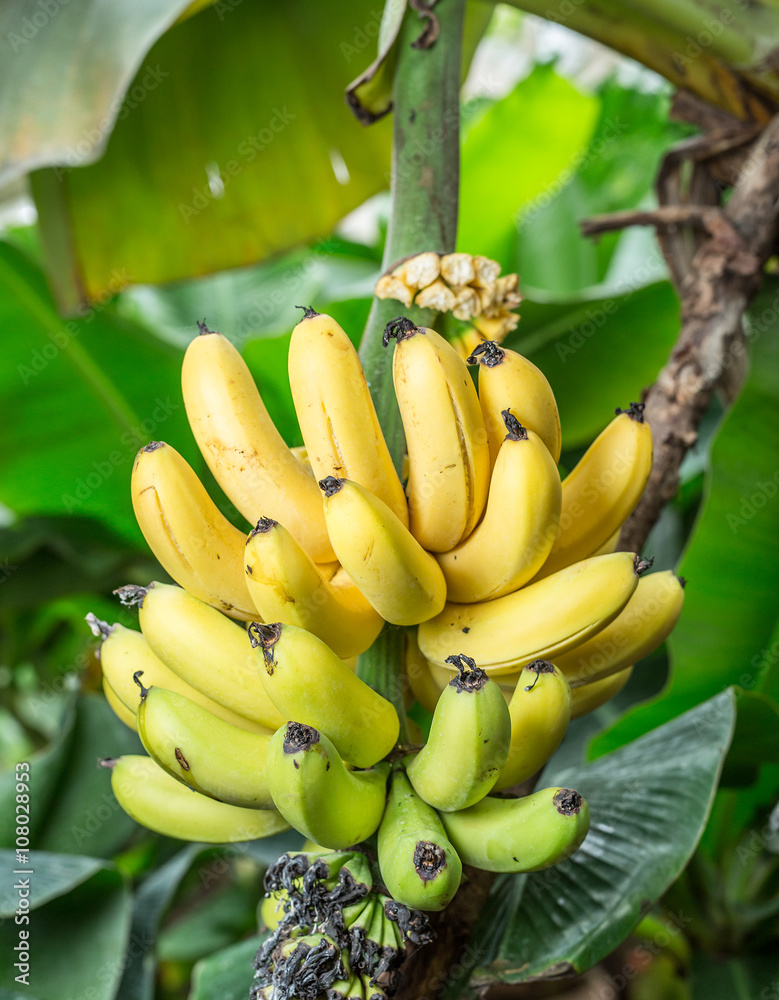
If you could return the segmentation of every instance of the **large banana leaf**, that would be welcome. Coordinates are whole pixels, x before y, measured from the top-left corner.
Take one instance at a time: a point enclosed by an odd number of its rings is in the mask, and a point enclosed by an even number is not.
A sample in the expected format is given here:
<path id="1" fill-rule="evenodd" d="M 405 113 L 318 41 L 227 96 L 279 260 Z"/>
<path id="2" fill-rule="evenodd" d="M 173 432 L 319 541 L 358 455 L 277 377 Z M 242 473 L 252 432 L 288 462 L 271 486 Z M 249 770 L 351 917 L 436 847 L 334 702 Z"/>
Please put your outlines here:
<path id="1" fill-rule="evenodd" d="M 33 177 L 51 275 L 61 302 L 72 308 L 81 293 L 99 298 L 117 270 L 134 283 L 171 281 L 253 262 L 328 233 L 342 216 L 386 185 L 389 166 L 389 121 L 365 129 L 352 117 L 342 93 L 377 31 L 381 11 L 368 0 L 348 0 L 335 6 L 294 1 L 283 4 L 264 2 L 213 5 L 173 28 L 149 52 L 129 89 L 128 112 L 116 124 L 103 157 L 92 165 L 71 170 L 48 170 Z"/>
<path id="2" fill-rule="evenodd" d="M 544 774 L 544 785 L 574 787 L 584 795 L 590 806 L 593 826 L 579 851 L 555 868 L 525 876 L 499 875 L 472 942 L 473 951 L 483 956 L 471 984 L 484 987 L 496 979 L 513 984 L 536 978 L 554 978 L 587 970 L 614 950 L 685 867 L 703 831 L 733 730 L 735 714 L 733 692 L 727 691 L 608 756 L 579 768 Z"/>
<path id="3" fill-rule="evenodd" d="M 751 370 L 740 397 L 723 423 L 713 445 L 705 502 L 678 572 L 688 580 L 684 611 L 669 641 L 673 669 L 668 686 L 659 697 L 632 710 L 594 741 L 593 752 L 597 756 L 625 744 L 661 721 L 674 716 L 730 684 L 763 693 L 775 699 L 779 694 L 778 617 L 776 596 L 779 588 L 779 424 L 776 417 L 779 400 L 779 283 L 771 279 L 751 311 Z"/>

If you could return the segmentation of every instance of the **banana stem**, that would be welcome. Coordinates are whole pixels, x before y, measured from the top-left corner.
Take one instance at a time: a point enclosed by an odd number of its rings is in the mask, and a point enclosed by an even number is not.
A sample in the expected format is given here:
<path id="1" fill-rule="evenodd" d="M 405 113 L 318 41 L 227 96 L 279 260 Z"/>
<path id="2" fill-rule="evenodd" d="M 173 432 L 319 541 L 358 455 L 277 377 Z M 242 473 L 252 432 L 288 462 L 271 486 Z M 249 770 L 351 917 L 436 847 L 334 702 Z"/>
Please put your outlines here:
<path id="1" fill-rule="evenodd" d="M 383 262 L 385 270 L 405 257 L 429 250 L 445 253 L 455 250 L 459 187 L 459 103 L 462 39 L 465 0 L 442 0 L 433 8 L 441 30 L 430 48 L 416 48 L 411 45 L 419 39 L 425 24 L 413 10 L 408 10 L 401 30 L 393 96 L 393 145 L 390 183 L 392 204 Z M 396 469 L 402 474 L 405 440 L 392 382 L 392 347 L 382 347 L 382 335 L 387 322 L 404 310 L 396 300 L 374 300 L 360 347 L 360 355 L 380 423 Z M 399 743 L 409 743 L 403 694 L 402 660 L 403 634 L 398 628 L 386 627 L 368 651 L 358 658 L 358 676 L 395 705 L 401 724 Z M 431 326 L 436 313 L 412 307 L 404 313 L 417 324 Z"/>
<path id="2" fill-rule="evenodd" d="M 393 96 L 393 141 L 390 186 L 393 199 L 383 261 L 385 271 L 405 257 L 431 250 L 443 253 L 454 251 L 456 239 L 459 185 L 459 101 L 463 20 L 466 0 L 442 0 L 433 8 L 440 25 L 439 37 L 429 49 L 411 47 L 423 31 L 423 23 L 413 10 L 408 10 L 401 30 Z M 374 299 L 360 348 L 360 355 L 380 422 L 396 468 L 401 473 L 405 441 L 392 383 L 392 347 L 383 348 L 381 340 L 387 322 L 404 310 L 397 301 Z M 417 324 L 431 326 L 435 313 L 412 307 L 404 312 Z"/>

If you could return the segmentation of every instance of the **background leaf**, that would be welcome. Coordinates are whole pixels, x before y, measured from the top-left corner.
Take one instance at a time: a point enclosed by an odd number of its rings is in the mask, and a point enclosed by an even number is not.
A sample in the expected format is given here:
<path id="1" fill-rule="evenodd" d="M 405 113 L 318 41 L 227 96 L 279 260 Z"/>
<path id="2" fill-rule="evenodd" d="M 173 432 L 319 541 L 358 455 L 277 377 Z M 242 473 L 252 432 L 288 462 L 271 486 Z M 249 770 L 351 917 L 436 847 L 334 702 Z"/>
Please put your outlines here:
<path id="1" fill-rule="evenodd" d="M 236 944 L 202 960 L 196 964 L 193 972 L 192 987 L 188 1000 L 213 1000 L 216 996 L 223 1000 L 245 1000 L 254 979 L 253 958 L 265 937 L 259 935 Z"/>
<path id="2" fill-rule="evenodd" d="M 139 0 L 131 4 L 115 4 L 92 0 L 75 0 L 65 3 L 42 4 L 28 0 L 8 0 L 0 8 L 0 181 L 5 183 L 16 175 L 47 164 L 87 162 L 99 156 L 117 115 L 123 114 L 123 94 L 151 45 L 189 4 L 190 0 Z"/>
<path id="3" fill-rule="evenodd" d="M 660 721 L 676 715 L 730 683 L 775 696 L 779 682 L 779 651 L 776 647 L 777 610 L 776 594 L 779 590 L 779 520 L 776 513 L 779 494 L 779 424 L 775 418 L 779 403 L 779 283 L 772 279 L 754 304 L 751 334 L 751 370 L 740 396 L 724 421 L 713 445 L 706 500 L 678 573 L 688 580 L 684 611 L 669 641 L 672 669 L 669 684 L 660 696 L 628 712 L 622 719 L 595 739 L 591 750 L 596 757 L 631 740 Z"/>
<path id="4" fill-rule="evenodd" d="M 31 910 L 43 905 L 51 900 L 67 893 L 90 878 L 99 870 L 106 868 L 105 862 L 100 859 L 83 856 L 53 854 L 36 850 L 29 851 L 27 864 L 18 862 L 15 850 L 1 850 L 0 855 L 0 868 L 4 873 L 3 883 L 0 887 L 0 917 L 12 917 L 16 911 L 19 898 L 12 885 L 17 876 L 11 874 L 13 870 L 22 870 L 29 866 L 33 873 L 30 877 L 28 899 Z"/>
<path id="5" fill-rule="evenodd" d="M 280 5 L 249 3 L 212 6 L 172 29 L 151 49 L 129 90 L 129 113 L 117 123 L 100 162 L 70 171 L 47 171 L 34 176 L 34 187 L 50 272 L 58 276 L 58 298 L 72 307 L 83 288 L 88 298 L 99 297 L 118 268 L 134 283 L 166 282 L 251 263 L 328 233 L 342 216 L 388 184 L 390 123 L 386 120 L 366 130 L 354 119 L 343 98 L 345 87 L 379 27 L 381 9 L 367 0 L 346 0 L 335 8 L 294 1 Z"/>
<path id="6" fill-rule="evenodd" d="M 474 977 L 476 986 L 495 978 L 508 983 L 584 971 L 605 957 L 620 943 L 677 876 L 691 856 L 705 826 L 734 724 L 734 696 L 729 690 L 606 757 L 581 768 L 544 775 L 544 785 L 574 787 L 588 800 L 592 819 L 591 829 L 578 853 L 554 868 L 525 876 L 499 876 L 486 911 L 475 932 L 474 947 L 487 955 Z"/>

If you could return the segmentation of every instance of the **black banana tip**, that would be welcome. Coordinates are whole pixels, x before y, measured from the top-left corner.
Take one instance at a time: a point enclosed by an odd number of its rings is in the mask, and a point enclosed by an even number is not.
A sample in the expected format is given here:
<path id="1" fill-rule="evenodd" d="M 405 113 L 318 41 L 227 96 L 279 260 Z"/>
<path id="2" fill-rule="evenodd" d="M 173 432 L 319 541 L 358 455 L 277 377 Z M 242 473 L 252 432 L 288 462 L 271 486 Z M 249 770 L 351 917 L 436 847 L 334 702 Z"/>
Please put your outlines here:
<path id="1" fill-rule="evenodd" d="M 293 722 L 288 722 L 286 728 L 285 737 L 283 743 L 283 752 L 286 754 L 292 754 L 305 751 L 317 744 L 320 740 L 320 735 L 318 731 L 312 727 L 301 723 Z"/>
<path id="2" fill-rule="evenodd" d="M 145 598 L 154 585 L 152 582 L 147 587 L 143 587 L 135 585 L 126 585 L 114 590 L 113 594 L 118 597 L 123 607 L 142 607 Z"/>
<path id="3" fill-rule="evenodd" d="M 320 488 L 326 497 L 332 496 L 341 490 L 345 481 L 344 479 L 331 476 L 329 476 L 317 482 Z"/>
<path id="4" fill-rule="evenodd" d="M 133 682 L 140 688 L 141 696 L 141 701 L 145 701 L 145 700 L 149 693 L 150 689 L 145 687 L 140 679 L 140 678 L 144 671 L 142 670 L 138 670 L 133 675 Z"/>
<path id="5" fill-rule="evenodd" d="M 446 867 L 447 863 L 446 853 L 439 845 L 432 842 L 420 841 L 416 844 L 413 856 L 413 863 L 416 871 L 420 878 L 425 882 L 433 881 Z"/>
<path id="6" fill-rule="evenodd" d="M 634 571 L 638 577 L 651 568 L 654 562 L 654 557 L 650 557 L 649 559 L 645 559 L 636 554 L 634 561 Z"/>
<path id="7" fill-rule="evenodd" d="M 565 816 L 576 816 L 581 809 L 584 801 L 581 795 L 577 791 L 561 787 L 553 797 L 553 803 L 559 813 Z"/>
<path id="8" fill-rule="evenodd" d="M 322 314 L 319 313 L 310 306 L 304 306 L 296 305 L 295 308 L 303 311 L 304 315 L 304 319 L 312 319 Z"/>
<path id="9" fill-rule="evenodd" d="M 278 522 L 271 518 L 265 517 L 261 517 L 257 522 L 255 527 L 251 531 L 249 537 L 252 538 L 259 534 L 271 532 L 269 531 L 278 526 Z"/>
<path id="10" fill-rule="evenodd" d="M 455 666 L 459 674 L 448 683 L 453 687 L 459 692 L 474 692 L 479 690 L 488 682 L 489 678 L 485 671 L 478 667 L 473 659 L 463 654 L 454 654 L 446 657 L 445 662 Z"/>
<path id="11" fill-rule="evenodd" d="M 645 403 L 631 402 L 627 409 L 615 408 L 615 415 L 626 414 L 633 420 L 639 423 L 644 423 L 644 417 Z"/>
<path id="12" fill-rule="evenodd" d="M 505 352 L 495 341 L 484 341 L 477 346 L 467 360 L 467 363 L 472 365 L 479 363 L 490 368 L 495 367 L 501 363 L 505 357 Z"/>
<path id="13" fill-rule="evenodd" d="M 103 642 L 109 637 L 116 627 L 115 625 L 110 625 L 103 620 L 96 618 L 98 617 L 91 612 L 84 617 L 87 623 L 94 636 L 100 638 Z"/>
<path id="14" fill-rule="evenodd" d="M 505 440 L 517 441 L 528 440 L 528 433 L 524 426 L 520 423 L 518 419 L 511 414 L 510 409 L 503 409 L 501 413 L 507 432 Z"/>
<path id="15" fill-rule="evenodd" d="M 272 676 L 275 666 L 274 649 L 281 636 L 282 624 L 278 623 L 265 624 L 258 622 L 252 622 L 248 627 L 247 631 L 252 648 L 261 647 L 267 673 Z"/>
<path id="16" fill-rule="evenodd" d="M 199 332 L 199 335 L 203 336 L 206 335 L 212 335 L 216 333 L 216 331 L 212 330 L 207 326 L 205 318 L 201 321 L 196 321 Z"/>
<path id="17" fill-rule="evenodd" d="M 151 441 L 140 449 L 139 454 L 147 453 L 151 453 L 161 448 L 165 447 L 165 442 L 155 441 Z"/>
<path id="18" fill-rule="evenodd" d="M 399 316 L 389 321 L 385 328 L 382 338 L 382 343 L 384 347 L 388 346 L 390 339 L 394 338 L 399 343 L 403 340 L 408 339 L 422 331 L 407 317 Z"/>

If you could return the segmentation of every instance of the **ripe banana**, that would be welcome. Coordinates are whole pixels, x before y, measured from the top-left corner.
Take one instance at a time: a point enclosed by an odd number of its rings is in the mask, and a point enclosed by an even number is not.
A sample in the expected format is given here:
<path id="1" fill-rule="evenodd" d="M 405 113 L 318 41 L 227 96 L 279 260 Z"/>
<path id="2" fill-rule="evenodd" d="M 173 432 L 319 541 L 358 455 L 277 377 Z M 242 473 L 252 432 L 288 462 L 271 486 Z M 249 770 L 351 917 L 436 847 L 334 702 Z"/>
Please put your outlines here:
<path id="1" fill-rule="evenodd" d="M 499 686 L 467 656 L 460 654 L 447 658 L 459 671 L 441 695 L 434 712 L 428 742 L 407 765 L 407 773 L 414 790 L 424 801 L 438 810 L 449 811 L 464 809 L 483 798 L 492 787 L 506 762 L 511 736 L 511 722 L 507 705 Z"/>
<path id="2" fill-rule="evenodd" d="M 632 675 L 633 667 L 629 666 L 616 673 L 602 679 L 572 690 L 573 705 L 571 719 L 576 719 L 595 710 L 605 704 L 618 694 L 627 683 Z"/>
<path id="3" fill-rule="evenodd" d="M 557 467 L 543 441 L 531 430 L 526 430 L 507 409 L 501 414 L 506 433 L 494 466 L 485 513 L 480 523 L 466 539 L 453 549 L 436 557 L 446 579 L 448 600 L 465 603 L 489 600 L 517 590 L 533 577 L 547 559 L 557 534 L 561 505 L 561 485 Z"/>
<path id="4" fill-rule="evenodd" d="M 102 685 L 104 694 L 109 706 L 117 717 L 129 728 L 137 732 L 137 722 L 135 713 L 126 706 L 112 687 L 108 679 L 104 675 Z"/>
<path id="5" fill-rule="evenodd" d="M 125 755 L 115 759 L 107 759 L 100 762 L 111 769 L 111 782 L 113 793 L 123 810 L 140 824 L 158 833 L 183 840 L 210 843 L 231 843 L 264 838 L 288 829 L 288 824 L 276 810 L 248 809 L 220 802 L 192 790 L 169 775 L 150 758 L 138 755 Z"/>
<path id="6" fill-rule="evenodd" d="M 570 721 L 572 706 L 571 690 L 565 675 L 547 660 L 537 660 L 522 671 L 509 705 L 511 724 L 511 741 L 507 760 L 493 788 L 496 792 L 514 786 L 535 774 L 549 759 L 561 743 Z"/>
<path id="7" fill-rule="evenodd" d="M 418 642 L 421 653 L 433 663 L 443 667 L 452 648 L 457 648 L 478 661 L 491 676 L 514 672 L 536 659 L 550 659 L 580 643 L 602 629 L 619 614 L 636 588 L 638 576 L 648 565 L 633 554 L 620 552 L 579 562 L 547 578 L 531 584 L 514 593 L 480 604 L 448 604 L 437 617 L 419 625 Z"/>
<path id="8" fill-rule="evenodd" d="M 399 719 L 394 706 L 357 677 L 323 641 L 305 630 L 294 626 L 276 623 L 271 625 L 253 624 L 250 628 L 250 640 L 260 651 L 254 653 L 255 677 L 257 672 L 268 696 L 284 717 L 324 731 L 334 744 L 343 759 L 360 768 L 370 767 L 391 751 L 398 737 Z"/>
<path id="9" fill-rule="evenodd" d="M 388 765 L 380 764 L 371 770 L 348 772 L 334 745 L 324 734 L 309 726 L 289 721 L 270 739 L 267 758 L 267 777 L 273 799 L 280 812 L 294 828 L 318 844 L 334 850 L 339 850 L 366 839 L 377 829 L 384 811 Z"/>
<path id="10" fill-rule="evenodd" d="M 643 419 L 644 404 L 632 403 L 627 411 L 616 410 L 617 415 L 597 438 L 562 484 L 562 509 L 558 534 L 548 558 L 536 579 L 548 576 L 571 564 L 589 557 L 606 544 L 627 518 L 639 501 L 651 471 L 653 450 L 651 428 Z"/>
<path id="11" fill-rule="evenodd" d="M 113 693 L 134 717 L 137 713 L 140 701 L 140 692 L 133 679 L 136 672 L 141 672 L 145 686 L 158 686 L 182 695 L 224 721 L 250 732 L 267 733 L 266 727 L 232 711 L 208 697 L 184 681 L 165 664 L 152 650 L 142 633 L 125 627 L 119 624 L 111 625 L 98 619 L 89 613 L 86 618 L 94 635 L 101 637 L 100 660 L 105 682 L 109 684 Z"/>
<path id="12" fill-rule="evenodd" d="M 292 333 L 288 358 L 291 391 L 312 471 L 317 481 L 330 476 L 348 479 L 358 483 L 389 506 L 404 525 L 408 526 L 408 510 L 403 488 L 390 456 L 357 352 L 347 335 L 335 320 L 309 308 L 304 310 L 304 317 Z"/>
<path id="13" fill-rule="evenodd" d="M 221 801 L 249 808 L 274 808 L 265 773 L 269 735 L 252 734 L 223 721 L 181 695 L 157 687 L 145 688 L 140 681 L 141 701 L 137 717 L 139 735 L 147 752 L 168 774 L 202 794 Z"/>
<path id="14" fill-rule="evenodd" d="M 417 796 L 401 767 L 396 766 L 392 773 L 390 790 L 385 811 L 378 833 L 378 859 L 382 878 L 390 893 L 396 900 L 410 907 L 430 911 L 440 910 L 446 907 L 458 889 L 462 873 L 462 867 L 459 857 L 449 841 L 437 813 Z"/>
<path id="15" fill-rule="evenodd" d="M 152 650 L 178 677 L 210 699 L 234 713 L 274 730 L 284 722 L 284 718 L 267 695 L 257 675 L 255 659 L 248 634 L 244 629 L 181 588 L 156 582 L 145 588 L 122 588 L 117 592 L 126 603 L 139 603 L 139 620 L 142 632 Z M 152 679 L 144 676 L 147 686 Z"/>
<path id="16" fill-rule="evenodd" d="M 288 448 L 269 416 L 249 370 L 240 354 L 227 338 L 200 325 L 200 335 L 189 343 L 182 366 L 182 386 L 185 408 L 196 441 L 215 478 L 235 506 L 252 525 L 263 514 L 283 520 L 295 538 L 316 562 L 326 562 L 334 559 L 324 524 L 316 483 Z"/>
<path id="17" fill-rule="evenodd" d="M 535 432 L 546 446 L 555 463 L 559 461 L 561 450 L 561 428 L 558 408 L 551 388 L 545 376 L 533 363 L 514 351 L 501 347 L 492 340 L 480 344 L 468 359 L 469 364 L 479 364 L 478 392 L 485 426 L 488 435 L 491 464 L 495 464 L 504 436 L 504 427 L 500 412 L 507 407 L 512 409 L 522 425 Z"/>
<path id="18" fill-rule="evenodd" d="M 324 494 L 324 510 L 330 537 L 342 566 L 367 600 L 383 619 L 395 625 L 413 625 L 432 617 L 443 609 L 446 599 L 446 585 L 442 571 L 434 557 L 427 552 L 387 505 L 360 486 L 347 480 L 329 477 L 319 482 Z"/>
<path id="19" fill-rule="evenodd" d="M 266 621 L 279 621 L 304 628 L 318 636 L 342 659 L 363 653 L 373 643 L 385 623 L 345 573 L 337 574 L 338 580 L 328 581 L 318 567 L 284 527 L 270 518 L 261 518 L 247 540 L 245 558 L 248 590 L 261 618 Z"/>
<path id="20" fill-rule="evenodd" d="M 573 688 L 591 684 L 612 675 L 641 660 L 665 641 L 680 616 L 684 600 L 684 582 L 671 571 L 664 571 L 643 576 L 639 581 L 637 588 L 621 613 L 599 633 L 580 645 L 557 657 L 556 665 L 568 678 Z"/>
<path id="21" fill-rule="evenodd" d="M 243 572 L 244 534 L 227 521 L 212 501 L 193 470 L 176 450 L 163 442 L 151 442 L 139 451 L 135 459 L 131 484 L 133 508 L 140 528 L 155 557 L 174 580 L 198 598 L 235 618 L 249 621 L 256 617 Z"/>
<path id="22" fill-rule="evenodd" d="M 516 873 L 542 870 L 559 863 L 577 850 L 585 838 L 589 828 L 590 818 L 588 804 L 578 792 L 563 788 L 547 788 L 522 798 L 486 798 L 469 808 L 458 812 L 442 814 L 442 820 L 449 836 L 464 863 L 489 871 Z"/>
<path id="23" fill-rule="evenodd" d="M 392 336 L 397 339 L 393 361 L 393 380 L 406 438 L 409 460 L 407 492 L 411 533 L 426 550 L 445 553 L 468 536 L 481 517 L 489 488 L 489 448 L 479 401 L 467 366 L 455 349 L 433 330 L 415 327 L 409 320 L 399 318 L 388 325 L 384 334 L 385 347 Z"/>

